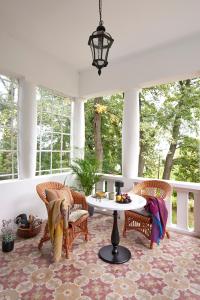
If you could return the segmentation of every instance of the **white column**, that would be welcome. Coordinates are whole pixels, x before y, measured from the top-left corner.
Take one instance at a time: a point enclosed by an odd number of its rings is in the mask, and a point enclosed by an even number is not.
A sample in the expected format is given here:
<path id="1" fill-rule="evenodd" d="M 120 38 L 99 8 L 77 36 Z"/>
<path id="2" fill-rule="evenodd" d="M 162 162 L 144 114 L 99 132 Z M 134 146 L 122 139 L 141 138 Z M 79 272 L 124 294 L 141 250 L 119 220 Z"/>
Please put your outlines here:
<path id="1" fill-rule="evenodd" d="M 137 177 L 138 173 L 139 148 L 139 93 L 137 89 L 133 89 L 125 92 L 124 101 L 123 119 L 122 136 L 122 174 L 124 177 L 131 178 Z"/>
<path id="2" fill-rule="evenodd" d="M 72 124 L 71 128 L 72 132 L 72 140 L 71 144 L 72 148 L 72 154 L 71 158 L 74 159 L 80 158 L 84 158 L 85 137 L 85 124 L 84 105 L 84 100 L 80 99 L 75 99 L 72 106 Z"/>
<path id="3" fill-rule="evenodd" d="M 36 90 L 36 86 L 32 83 L 24 79 L 20 81 L 19 104 L 19 136 L 18 140 L 19 176 L 20 179 L 31 178 L 35 176 L 36 164 L 36 158 L 37 136 L 37 113 Z"/>

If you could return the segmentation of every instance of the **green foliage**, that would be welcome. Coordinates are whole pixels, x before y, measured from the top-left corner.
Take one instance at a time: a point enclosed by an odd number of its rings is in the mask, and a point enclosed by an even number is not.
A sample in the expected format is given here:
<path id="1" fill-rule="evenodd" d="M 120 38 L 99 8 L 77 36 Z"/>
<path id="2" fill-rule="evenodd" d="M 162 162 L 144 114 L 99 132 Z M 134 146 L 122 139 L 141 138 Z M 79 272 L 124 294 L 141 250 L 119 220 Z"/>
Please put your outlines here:
<path id="1" fill-rule="evenodd" d="M 199 182 L 200 178 L 200 140 L 195 138 L 189 137 L 184 137 L 177 157 L 174 161 L 174 176 L 176 180 L 185 181 L 186 177 L 188 182 Z"/>
<path id="2" fill-rule="evenodd" d="M 0 176 L 0 180 L 13 178 L 18 176 L 17 175 L 18 170 L 17 165 L 17 109 L 18 87 L 18 82 L 7 77 L 0 75 Z"/>
<path id="3" fill-rule="evenodd" d="M 62 170 L 66 170 L 69 166 L 70 162 L 70 124 L 71 104 L 68 98 L 57 95 L 52 91 L 44 88 L 38 88 L 37 92 L 38 120 L 38 130 L 37 151 L 38 149 L 37 158 L 37 175 L 41 173 L 41 175 L 45 174 L 49 174 L 52 166 L 52 173 L 57 173 L 61 171 L 61 164 L 62 166 Z"/>
<path id="4" fill-rule="evenodd" d="M 109 97 L 103 97 L 102 105 L 107 109 L 102 112 L 102 120 L 101 129 L 103 149 L 104 153 L 103 168 L 102 170 L 104 173 L 121 174 L 121 146 L 122 142 L 121 138 L 122 126 L 123 102 L 123 94 L 117 94 Z M 85 104 L 85 114 L 86 122 L 85 131 L 86 140 L 85 151 L 87 156 L 94 155 L 95 150 L 94 143 L 94 134 L 93 125 L 95 108 L 93 99 L 89 99 Z"/>
<path id="5" fill-rule="evenodd" d="M 98 167 L 98 163 L 97 160 L 91 157 L 90 158 L 82 159 L 76 159 L 71 166 L 73 173 L 74 174 L 76 175 L 81 187 L 85 194 L 87 196 L 91 194 L 94 186 L 100 179 L 101 177 L 102 176 L 97 174 Z"/>
<path id="6" fill-rule="evenodd" d="M 199 182 L 200 178 L 199 174 L 200 170 L 200 159 L 198 142 L 200 114 L 200 78 L 195 79 L 180 81 L 148 88 L 142 90 L 140 99 L 141 101 L 141 128 L 140 143 L 145 161 L 143 176 L 157 178 L 159 172 L 161 179 L 164 168 L 164 164 L 166 160 L 166 155 L 170 145 L 174 143 L 177 145 L 173 161 L 173 167 L 170 175 L 170 179 L 185 181 Z"/>
<path id="7" fill-rule="evenodd" d="M 152 97 L 151 93 L 149 89 L 143 89 L 141 93 L 140 94 L 140 147 L 144 161 L 145 161 L 145 167 L 143 175 L 145 177 L 156 177 L 157 175 L 157 168 L 155 168 L 155 162 L 159 161 L 158 160 L 158 157 L 155 151 L 155 148 L 157 136 L 159 128 L 158 123 L 158 119 L 154 117 L 158 114 L 158 109 L 155 102 L 152 101 Z M 152 93 L 157 92 L 154 90 L 152 90 Z"/>
<path id="8" fill-rule="evenodd" d="M 199 182 L 200 178 L 200 165 L 199 142 L 198 138 L 200 122 L 200 79 L 196 78 L 191 80 L 185 80 L 143 89 L 140 94 L 140 147 L 142 156 L 144 160 L 144 167 L 142 176 L 154 178 L 162 178 L 166 157 L 170 144 L 175 142 L 177 145 L 173 161 L 173 167 L 169 178 L 177 180 Z M 122 125 L 123 97 L 121 93 L 110 97 L 104 97 L 102 104 L 107 108 L 102 111 L 102 122 L 101 127 L 102 141 L 104 153 L 103 173 L 121 174 L 121 137 Z M 94 109 L 93 99 L 89 99 L 85 105 L 86 119 L 86 154 L 94 154 L 94 132 L 93 127 Z M 175 141 L 173 139 L 174 124 L 178 125 L 178 134 Z"/>

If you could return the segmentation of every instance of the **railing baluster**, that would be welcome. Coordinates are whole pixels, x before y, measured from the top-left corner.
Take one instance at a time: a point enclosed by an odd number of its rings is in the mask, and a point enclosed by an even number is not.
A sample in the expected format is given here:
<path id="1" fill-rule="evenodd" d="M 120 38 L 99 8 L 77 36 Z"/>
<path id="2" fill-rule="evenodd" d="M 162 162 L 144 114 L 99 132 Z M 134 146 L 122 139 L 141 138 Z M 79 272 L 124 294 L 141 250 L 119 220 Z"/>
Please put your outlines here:
<path id="1" fill-rule="evenodd" d="M 172 224 L 172 202 L 170 197 L 166 202 L 166 205 L 168 212 L 167 226 L 171 226 Z"/>
<path id="2" fill-rule="evenodd" d="M 194 192 L 194 229 L 195 235 L 196 233 L 199 237 L 200 235 L 200 192 Z"/>
<path id="3" fill-rule="evenodd" d="M 96 191 L 105 191 L 105 181 L 102 179 L 96 184 L 95 189 L 96 187 Z"/>
<path id="4" fill-rule="evenodd" d="M 189 192 L 187 191 L 181 191 L 177 189 L 177 227 L 183 229 L 188 230 L 188 196 Z"/>
<path id="5" fill-rule="evenodd" d="M 110 192 L 115 192 L 115 182 L 112 180 L 108 180 L 107 183 L 107 191 Z"/>

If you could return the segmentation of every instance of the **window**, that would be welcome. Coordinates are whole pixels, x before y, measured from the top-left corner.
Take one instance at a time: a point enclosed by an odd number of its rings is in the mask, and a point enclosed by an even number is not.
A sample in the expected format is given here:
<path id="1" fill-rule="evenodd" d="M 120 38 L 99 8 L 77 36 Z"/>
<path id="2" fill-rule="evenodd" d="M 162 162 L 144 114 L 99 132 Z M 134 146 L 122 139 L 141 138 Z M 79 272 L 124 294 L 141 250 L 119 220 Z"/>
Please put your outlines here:
<path id="1" fill-rule="evenodd" d="M 18 102 L 18 81 L 7 77 L 0 74 L 0 180 L 11 179 L 18 177 L 17 150 L 17 114 L 18 106 L 17 108 Z"/>
<path id="2" fill-rule="evenodd" d="M 64 172 L 68 170 L 70 162 L 70 143 L 71 103 L 69 99 L 65 97 L 54 94 L 52 91 L 42 88 L 38 88 L 37 92 L 38 110 L 38 127 L 37 150 L 37 160 L 36 175 L 41 175 Z"/>

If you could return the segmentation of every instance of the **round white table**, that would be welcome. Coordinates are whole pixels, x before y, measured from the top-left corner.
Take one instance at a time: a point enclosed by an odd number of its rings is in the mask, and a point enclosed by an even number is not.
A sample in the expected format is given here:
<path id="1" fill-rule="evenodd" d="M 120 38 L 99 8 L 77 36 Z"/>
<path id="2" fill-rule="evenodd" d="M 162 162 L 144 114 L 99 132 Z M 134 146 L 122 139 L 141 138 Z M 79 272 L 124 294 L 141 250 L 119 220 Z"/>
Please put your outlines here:
<path id="1" fill-rule="evenodd" d="M 114 200 L 110 200 L 106 198 L 98 199 L 100 198 L 95 198 L 91 196 L 88 196 L 86 200 L 88 204 L 94 207 L 99 207 L 97 208 L 112 210 L 113 212 L 113 227 L 111 237 L 111 244 L 113 245 L 109 245 L 102 247 L 99 251 L 99 256 L 103 261 L 114 264 L 119 264 L 127 262 L 131 257 L 131 252 L 125 247 L 119 245 L 120 240 L 119 235 L 117 220 L 118 211 L 133 210 L 138 209 L 144 207 L 146 203 L 146 199 L 142 197 L 130 192 L 131 193 L 128 193 L 131 198 L 131 202 L 127 204 L 118 203 Z"/>

